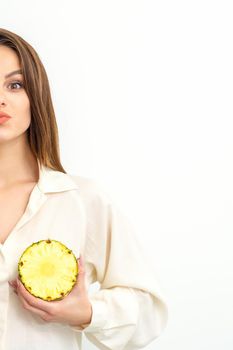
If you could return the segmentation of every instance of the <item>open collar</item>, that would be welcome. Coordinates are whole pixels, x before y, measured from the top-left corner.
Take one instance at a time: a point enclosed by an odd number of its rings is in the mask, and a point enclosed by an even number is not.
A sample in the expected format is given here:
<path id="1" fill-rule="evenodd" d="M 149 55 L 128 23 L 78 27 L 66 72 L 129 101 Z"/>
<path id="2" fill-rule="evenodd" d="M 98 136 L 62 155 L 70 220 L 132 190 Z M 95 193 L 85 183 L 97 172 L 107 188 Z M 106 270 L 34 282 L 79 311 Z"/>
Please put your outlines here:
<path id="1" fill-rule="evenodd" d="M 78 187 L 75 181 L 73 180 L 71 175 L 60 172 L 39 164 L 39 160 L 37 159 L 39 170 L 39 179 L 37 183 L 37 187 L 39 188 L 41 192 L 45 193 L 49 193 L 66 191 L 78 189 Z"/>

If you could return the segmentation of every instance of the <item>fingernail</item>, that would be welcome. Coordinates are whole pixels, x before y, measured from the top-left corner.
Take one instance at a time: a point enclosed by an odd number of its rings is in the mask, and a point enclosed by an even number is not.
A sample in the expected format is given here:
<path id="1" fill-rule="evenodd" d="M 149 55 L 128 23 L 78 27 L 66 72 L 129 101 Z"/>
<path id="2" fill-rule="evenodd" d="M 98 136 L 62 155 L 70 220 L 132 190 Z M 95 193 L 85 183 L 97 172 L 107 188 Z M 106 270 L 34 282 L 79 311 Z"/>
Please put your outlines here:
<path id="1" fill-rule="evenodd" d="M 14 288 L 15 286 L 15 282 L 13 281 L 8 281 L 9 285 Z"/>
<path id="2" fill-rule="evenodd" d="M 79 260 L 80 266 L 83 267 L 83 259 L 81 255 L 80 254 Z"/>

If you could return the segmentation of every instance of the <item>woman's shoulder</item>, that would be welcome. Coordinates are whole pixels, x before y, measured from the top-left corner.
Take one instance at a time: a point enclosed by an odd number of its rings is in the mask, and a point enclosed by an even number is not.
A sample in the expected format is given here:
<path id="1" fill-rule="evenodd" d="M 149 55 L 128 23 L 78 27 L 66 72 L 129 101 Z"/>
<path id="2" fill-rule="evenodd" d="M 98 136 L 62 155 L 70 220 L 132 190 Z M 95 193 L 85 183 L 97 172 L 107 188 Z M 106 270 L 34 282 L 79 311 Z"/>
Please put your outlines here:
<path id="1" fill-rule="evenodd" d="M 91 191 L 95 190 L 98 186 L 98 181 L 94 178 L 92 178 L 84 176 L 77 175 L 71 174 L 67 174 L 76 184 L 79 188 L 80 190 L 85 191 Z"/>
<path id="2" fill-rule="evenodd" d="M 99 180 L 93 177 L 89 177 L 71 174 L 67 174 L 75 183 L 77 185 L 77 189 L 80 194 L 86 198 L 91 199 L 98 199 L 107 202 L 111 201 L 113 199 L 110 197 L 110 193 L 106 190 L 106 186 Z"/>

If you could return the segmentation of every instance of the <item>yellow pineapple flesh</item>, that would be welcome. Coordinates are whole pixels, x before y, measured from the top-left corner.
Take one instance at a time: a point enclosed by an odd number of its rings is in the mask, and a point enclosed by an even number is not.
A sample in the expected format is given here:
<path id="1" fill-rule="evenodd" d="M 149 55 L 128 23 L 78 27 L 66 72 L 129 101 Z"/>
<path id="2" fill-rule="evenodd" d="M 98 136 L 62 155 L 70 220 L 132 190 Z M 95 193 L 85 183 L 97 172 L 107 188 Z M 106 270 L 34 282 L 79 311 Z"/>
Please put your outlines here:
<path id="1" fill-rule="evenodd" d="M 47 301 L 59 300 L 64 298 L 72 289 L 77 280 L 78 272 L 78 264 L 74 253 L 62 243 L 56 240 L 47 239 L 36 242 L 27 247 L 19 259 L 18 266 L 19 278 L 27 290 L 34 296 Z"/>

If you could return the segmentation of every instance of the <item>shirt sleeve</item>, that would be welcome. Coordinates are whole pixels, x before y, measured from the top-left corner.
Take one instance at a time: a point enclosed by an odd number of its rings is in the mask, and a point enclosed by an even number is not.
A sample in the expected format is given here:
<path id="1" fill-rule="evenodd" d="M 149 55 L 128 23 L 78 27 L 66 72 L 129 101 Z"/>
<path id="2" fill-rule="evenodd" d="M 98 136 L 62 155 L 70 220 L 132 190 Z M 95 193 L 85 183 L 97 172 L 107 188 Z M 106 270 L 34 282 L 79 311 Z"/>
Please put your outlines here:
<path id="1" fill-rule="evenodd" d="M 108 194 L 99 190 L 89 202 L 87 217 L 87 235 L 84 256 L 85 262 L 92 265 L 95 272 L 96 278 L 100 285 L 100 289 L 89 296 L 93 311 L 91 323 L 86 326 L 70 327 L 77 332 L 84 332 L 89 341 L 100 349 L 107 350 L 135 350 L 144 347 L 160 335 L 166 326 L 168 318 L 168 309 L 155 272 L 141 245 L 134 226 Z"/>

